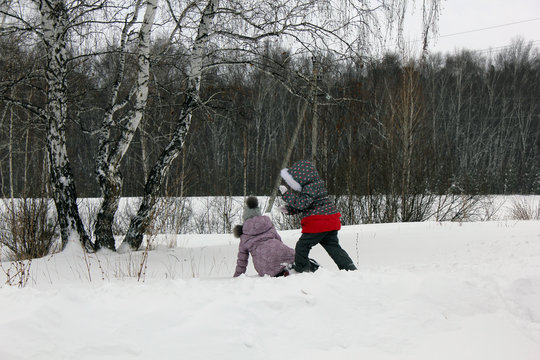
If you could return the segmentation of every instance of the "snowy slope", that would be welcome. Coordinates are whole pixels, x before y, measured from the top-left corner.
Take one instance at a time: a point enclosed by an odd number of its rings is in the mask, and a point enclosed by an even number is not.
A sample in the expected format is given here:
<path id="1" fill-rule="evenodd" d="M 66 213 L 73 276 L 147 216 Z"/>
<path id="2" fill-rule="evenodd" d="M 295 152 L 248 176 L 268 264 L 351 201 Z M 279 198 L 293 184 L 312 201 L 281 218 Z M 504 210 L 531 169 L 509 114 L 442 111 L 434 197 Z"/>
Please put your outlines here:
<path id="1" fill-rule="evenodd" d="M 124 255 L 101 253 L 87 257 L 76 246 L 58 255 L 32 261 L 28 285 L 21 289 L 4 285 L 0 290 L 0 359 L 277 359 L 290 358 L 313 359 L 441 359 L 540 360 L 540 221 L 499 221 L 475 223 L 440 223 L 436 222 L 347 226 L 340 231 L 340 240 L 360 269 L 355 272 L 340 272 L 320 247 L 314 248 L 311 255 L 324 267 L 317 272 L 281 278 L 258 278 L 250 266 L 246 277 L 232 278 L 238 241 L 230 235 L 209 235 L 159 236 L 153 239 L 157 246 L 145 256 L 142 251 Z M 285 242 L 293 246 L 300 233 L 295 230 L 281 232 Z M 5 273 L 0 272 L 0 282 L 5 283 Z"/>

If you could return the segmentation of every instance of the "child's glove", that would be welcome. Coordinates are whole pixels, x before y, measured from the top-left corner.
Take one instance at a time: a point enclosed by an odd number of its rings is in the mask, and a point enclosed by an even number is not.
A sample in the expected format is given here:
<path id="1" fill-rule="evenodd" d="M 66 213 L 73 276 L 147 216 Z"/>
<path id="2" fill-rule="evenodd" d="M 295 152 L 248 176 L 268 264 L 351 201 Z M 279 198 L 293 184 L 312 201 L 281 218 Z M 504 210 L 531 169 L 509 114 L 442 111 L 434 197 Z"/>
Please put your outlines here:
<path id="1" fill-rule="evenodd" d="M 281 206 L 277 209 L 280 209 L 278 210 L 284 214 L 289 214 L 287 207 L 288 206 Z"/>
<path id="2" fill-rule="evenodd" d="M 286 186 L 282 185 L 281 186 L 280 184 L 279 189 L 281 193 L 282 194 L 286 194 L 284 193 L 288 191 L 286 190 L 288 190 Z"/>

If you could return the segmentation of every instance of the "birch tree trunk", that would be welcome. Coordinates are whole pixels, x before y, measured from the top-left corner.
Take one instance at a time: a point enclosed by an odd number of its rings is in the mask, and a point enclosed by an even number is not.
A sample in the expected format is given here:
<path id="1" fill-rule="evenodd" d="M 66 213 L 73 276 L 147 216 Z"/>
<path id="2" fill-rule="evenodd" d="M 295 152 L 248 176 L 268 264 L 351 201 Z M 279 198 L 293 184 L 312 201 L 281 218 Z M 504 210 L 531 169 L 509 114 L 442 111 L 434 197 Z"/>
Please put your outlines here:
<path id="1" fill-rule="evenodd" d="M 61 233 L 63 249 L 69 241 L 81 241 L 86 250 L 93 250 L 93 245 L 83 226 L 78 210 L 75 184 L 66 148 L 66 137 L 65 130 L 67 115 L 67 90 L 66 85 L 67 63 L 66 37 L 69 24 L 68 12 L 65 3 L 61 0 L 40 1 L 40 12 L 43 29 L 43 40 L 47 54 L 46 76 L 47 88 L 47 107 L 45 113 L 47 124 L 47 146 L 52 192 L 56 207 Z"/>
<path id="2" fill-rule="evenodd" d="M 180 198 L 184 198 L 185 189 L 186 169 L 186 156 L 187 150 L 186 152 L 183 148 L 181 159 L 181 169 L 180 188 Z"/>
<path id="3" fill-rule="evenodd" d="M 220 0 L 209 0 L 202 14 L 198 29 L 197 36 L 193 46 L 188 77 L 188 84 L 175 131 L 172 138 L 153 167 L 146 182 L 143 199 L 136 215 L 132 220 L 122 244 L 118 250 L 122 252 L 132 249 L 138 249 L 142 243 L 143 237 L 151 221 L 151 215 L 160 191 L 173 161 L 183 149 L 191 123 L 193 110 L 198 106 L 203 62 L 205 47 L 208 42 L 211 28 Z"/>
<path id="4" fill-rule="evenodd" d="M 147 179 L 149 171 L 148 170 L 148 145 L 147 136 L 141 125 L 141 128 L 139 129 L 140 133 L 141 151 L 141 159 L 143 175 L 143 179 Z"/>
<path id="5" fill-rule="evenodd" d="M 119 62 L 119 67 L 111 96 L 111 103 L 102 123 L 99 150 L 97 158 L 97 169 L 98 179 L 101 189 L 103 200 L 96 222 L 95 232 L 97 249 L 104 247 L 115 251 L 115 241 L 113 236 L 112 227 L 115 215 L 117 211 L 121 194 L 123 181 L 119 169 L 122 160 L 140 123 L 146 106 L 148 95 L 150 63 L 149 59 L 150 53 L 150 36 L 157 7 L 157 0 L 147 0 L 145 13 L 139 34 L 139 40 L 137 56 L 137 81 L 134 89 L 135 103 L 133 108 L 118 122 L 123 125 L 121 135 L 115 140 L 111 139 L 111 131 L 115 123 L 114 114 L 126 105 L 127 100 L 117 105 L 117 98 L 124 74 L 125 68 L 125 55 L 126 37 L 137 16 L 139 8 L 138 2 L 133 17 L 123 30 L 121 44 L 121 54 Z"/>

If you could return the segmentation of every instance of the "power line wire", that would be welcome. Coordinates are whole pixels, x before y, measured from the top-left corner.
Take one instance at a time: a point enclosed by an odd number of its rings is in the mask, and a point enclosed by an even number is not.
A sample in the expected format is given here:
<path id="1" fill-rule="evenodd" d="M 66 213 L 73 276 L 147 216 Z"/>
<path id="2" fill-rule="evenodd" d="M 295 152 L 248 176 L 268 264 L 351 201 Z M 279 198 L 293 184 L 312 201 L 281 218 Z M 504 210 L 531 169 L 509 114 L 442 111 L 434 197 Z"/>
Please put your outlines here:
<path id="1" fill-rule="evenodd" d="M 540 18 L 535 18 L 531 19 L 523 20 L 515 22 L 496 25 L 482 28 L 474 29 L 466 31 L 449 34 L 441 35 L 437 37 L 439 38 L 447 37 L 465 34 L 487 30 L 503 27 L 510 26 L 523 23 L 531 22 L 540 20 Z M 420 40 L 414 40 L 417 41 L 422 41 Z"/>
<path id="2" fill-rule="evenodd" d="M 484 52 L 499 51 L 515 46 L 514 44 L 509 44 L 511 45 L 507 45 L 489 48 L 483 49 L 470 49 L 470 50 L 465 48 L 465 50 L 469 50 L 468 51 L 480 53 Z M 530 43 L 531 45 L 535 46 L 540 43 L 540 40 L 533 40 L 535 41 L 526 42 L 526 46 L 527 45 Z"/>
<path id="3" fill-rule="evenodd" d="M 456 49 L 459 50 L 463 50 L 475 53 L 480 53 L 499 52 L 505 49 L 515 46 L 515 44 L 510 44 L 508 45 L 504 45 L 500 46 L 481 49 L 474 49 L 466 48 Z M 535 47 L 540 44 L 540 39 L 535 40 L 531 41 L 526 41 L 525 45 L 529 45 L 530 44 L 534 47 Z M 429 48 L 430 52 L 441 53 L 449 52 L 450 51 L 435 50 L 435 51 Z M 393 47 L 391 46 L 386 46 L 385 49 L 389 49 Z"/>
<path id="4" fill-rule="evenodd" d="M 455 33 L 442 35 L 434 37 L 435 41 L 441 38 L 455 36 L 482 31 L 509 26 L 515 25 L 523 23 L 531 22 L 540 20 L 540 18 L 533 18 L 531 19 L 527 19 L 509 23 L 500 24 L 482 28 L 474 29 L 469 30 Z M 423 41 L 423 39 L 417 39 L 413 40 L 405 41 L 405 43 L 409 44 Z M 397 44 L 393 45 L 387 45 L 383 48 L 391 48 L 399 45 Z"/>

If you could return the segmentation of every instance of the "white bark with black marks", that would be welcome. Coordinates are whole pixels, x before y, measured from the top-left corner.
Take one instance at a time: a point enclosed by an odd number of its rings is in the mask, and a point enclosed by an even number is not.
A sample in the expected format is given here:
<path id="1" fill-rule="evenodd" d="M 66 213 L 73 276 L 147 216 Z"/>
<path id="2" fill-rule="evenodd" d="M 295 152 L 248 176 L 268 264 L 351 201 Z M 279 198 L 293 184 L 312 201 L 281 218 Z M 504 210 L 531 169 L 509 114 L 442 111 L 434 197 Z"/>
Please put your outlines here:
<path id="1" fill-rule="evenodd" d="M 188 75 L 188 86 L 183 104 L 177 122 L 176 128 L 172 138 L 152 169 L 146 182 L 144 196 L 137 214 L 132 220 L 125 238 L 119 251 L 139 248 L 150 223 L 150 218 L 157 198 L 173 161 L 183 149 L 191 123 L 193 111 L 199 103 L 199 96 L 205 49 L 209 39 L 213 21 L 220 0 L 209 0 L 202 14 L 198 29 L 197 36 L 193 46 Z"/>
<path id="2" fill-rule="evenodd" d="M 81 241 L 88 250 L 92 250 L 93 246 L 85 230 L 80 217 L 77 205 L 77 198 L 74 180 L 66 148 L 66 137 L 65 130 L 67 115 L 67 89 L 66 85 L 67 63 L 66 36 L 70 26 L 66 4 L 61 0 L 40 1 L 39 8 L 43 30 L 42 38 L 47 52 L 46 76 L 47 88 L 47 107 L 45 113 L 47 124 L 47 143 L 49 166 L 53 196 L 55 201 L 61 232 L 63 248 L 70 241 Z"/>
<path id="3" fill-rule="evenodd" d="M 140 3 L 136 4 L 134 13 L 130 21 L 126 23 L 122 33 L 120 48 L 120 56 L 118 69 L 111 94 L 111 100 L 109 108 L 106 112 L 101 128 L 100 145 L 97 160 L 97 166 L 98 180 L 102 191 L 103 201 L 97 218 L 95 231 L 97 248 L 105 247 L 111 250 L 115 250 L 115 243 L 112 230 L 112 226 L 122 192 L 122 179 L 119 169 L 122 160 L 130 145 L 143 116 L 146 106 L 149 91 L 151 31 L 154 23 L 158 0 L 148 0 L 142 24 L 139 33 L 137 56 L 137 78 L 136 83 L 132 91 L 134 99 L 133 108 L 121 119 L 116 121 L 122 125 L 122 130 L 118 139 L 112 139 L 111 131 L 116 122 L 114 117 L 117 111 L 125 107 L 128 103 L 129 98 L 117 104 L 118 92 L 124 77 L 127 36 L 137 18 Z"/>

